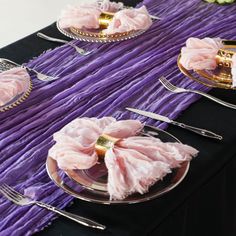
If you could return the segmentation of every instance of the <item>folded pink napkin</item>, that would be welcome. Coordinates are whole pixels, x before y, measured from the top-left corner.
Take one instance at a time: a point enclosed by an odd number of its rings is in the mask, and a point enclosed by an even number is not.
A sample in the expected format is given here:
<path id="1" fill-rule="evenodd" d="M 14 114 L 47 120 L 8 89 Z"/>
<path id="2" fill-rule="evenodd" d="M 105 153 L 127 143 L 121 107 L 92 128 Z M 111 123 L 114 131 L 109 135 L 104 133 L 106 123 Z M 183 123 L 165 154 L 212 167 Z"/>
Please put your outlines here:
<path id="1" fill-rule="evenodd" d="M 116 12 L 123 7 L 123 3 L 110 2 L 109 0 L 105 0 L 99 4 L 98 2 L 90 3 L 85 3 L 74 6 L 71 5 L 67 6 L 67 8 L 61 12 L 60 21 L 60 25 L 62 28 L 66 28 L 73 27 L 81 29 L 83 28 L 92 29 L 98 29 L 99 27 L 99 18 L 102 12 L 112 12 L 112 13 Z"/>
<path id="2" fill-rule="evenodd" d="M 202 70 L 204 69 L 211 70 L 215 69 L 217 65 L 216 62 L 216 58 L 215 58 L 219 49 L 223 47 L 222 40 L 219 38 L 206 38 L 202 39 L 194 38 L 189 38 L 186 42 L 186 47 L 183 47 L 181 51 L 181 56 L 180 63 L 188 70 Z"/>
<path id="3" fill-rule="evenodd" d="M 60 27 L 65 28 L 73 27 L 81 29 L 84 27 L 88 29 L 98 29 L 99 27 L 99 17 L 101 13 L 101 8 L 100 10 L 97 4 L 98 3 L 92 3 L 88 4 L 81 4 L 76 6 L 68 5 L 66 9 L 61 12 L 60 21 Z"/>
<path id="4" fill-rule="evenodd" d="M 134 9 L 125 9 L 120 11 L 116 13 L 115 14 L 107 29 L 106 28 L 103 32 L 106 34 L 110 34 L 128 32 L 134 30 L 145 30 L 149 28 L 152 24 L 152 21 L 147 10 L 145 6 L 140 7 L 142 8 Z"/>
<path id="5" fill-rule="evenodd" d="M 29 75 L 26 70 L 26 69 L 18 67 L 0 73 L 0 106 L 3 106 L 10 102 L 12 99 L 26 91 L 29 84 L 30 79 Z"/>
<path id="6" fill-rule="evenodd" d="M 98 157 L 95 148 L 96 140 L 103 134 L 105 134 L 120 139 L 113 147 L 106 151 L 104 161 L 108 170 L 108 191 L 110 195 L 110 199 L 123 199 L 127 196 L 135 192 L 143 193 L 147 192 L 149 187 L 157 181 L 163 178 L 166 174 L 171 172 L 171 168 L 178 167 L 182 162 L 191 160 L 192 156 L 197 155 L 198 151 L 192 147 L 179 143 L 164 143 L 159 139 L 148 137 L 137 136 L 144 126 L 138 120 L 126 120 L 118 121 L 111 117 L 105 117 L 100 119 L 92 118 L 77 118 L 68 124 L 53 136 L 56 143 L 49 151 L 49 156 L 57 161 L 59 168 L 64 170 L 73 169 L 87 169 L 98 163 Z"/>
<path id="7" fill-rule="evenodd" d="M 83 28 L 92 29 L 99 29 L 99 18 L 102 12 L 110 12 L 114 13 L 114 17 L 109 26 L 108 29 L 104 30 L 104 34 L 110 34 L 127 32 L 133 30 L 139 30 L 143 29 L 143 30 L 147 29 L 152 25 L 152 21 L 145 6 L 138 9 L 127 9 L 119 10 L 123 8 L 123 3 L 110 2 L 109 0 L 105 0 L 100 4 L 96 3 L 82 4 L 75 6 L 69 6 L 64 10 L 61 13 L 60 19 L 59 23 L 61 28 L 66 28 L 73 27 L 81 29 Z"/>

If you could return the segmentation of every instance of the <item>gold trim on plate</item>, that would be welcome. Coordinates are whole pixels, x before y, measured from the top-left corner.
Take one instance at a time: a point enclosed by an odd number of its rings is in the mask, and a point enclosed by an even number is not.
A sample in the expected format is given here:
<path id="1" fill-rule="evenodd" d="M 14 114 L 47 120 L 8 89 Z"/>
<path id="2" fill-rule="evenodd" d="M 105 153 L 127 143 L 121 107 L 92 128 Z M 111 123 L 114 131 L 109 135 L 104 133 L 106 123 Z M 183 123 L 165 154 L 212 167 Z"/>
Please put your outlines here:
<path id="1" fill-rule="evenodd" d="M 100 29 L 92 31 L 83 29 L 79 29 L 72 27 L 64 29 L 60 27 L 60 20 L 58 20 L 57 23 L 57 27 L 60 32 L 66 36 L 70 38 L 82 41 L 98 43 L 105 43 L 118 42 L 131 39 L 140 35 L 144 33 L 147 30 L 143 30 L 131 31 L 122 33 L 110 34 L 105 34 L 103 33 L 103 29 Z"/>
<path id="2" fill-rule="evenodd" d="M 9 105 L 5 106 L 7 107 L 0 108 L 0 112 L 4 112 L 9 110 L 19 105 L 26 100 L 29 96 L 31 92 L 33 87 L 31 79 L 29 79 L 29 87 L 27 91 L 25 92 L 24 93 L 21 97 L 14 102 Z"/>
<path id="3" fill-rule="evenodd" d="M 180 62 L 181 55 L 179 55 L 177 61 L 177 63 L 178 67 L 183 74 L 187 77 L 195 81 L 208 87 L 217 88 L 229 89 L 236 90 L 236 88 L 234 87 L 232 87 L 232 79 L 224 78 L 219 77 L 219 75 L 214 75 L 209 73 L 209 71 L 205 70 L 197 70 L 195 71 L 191 70 L 191 71 L 184 68 Z"/>

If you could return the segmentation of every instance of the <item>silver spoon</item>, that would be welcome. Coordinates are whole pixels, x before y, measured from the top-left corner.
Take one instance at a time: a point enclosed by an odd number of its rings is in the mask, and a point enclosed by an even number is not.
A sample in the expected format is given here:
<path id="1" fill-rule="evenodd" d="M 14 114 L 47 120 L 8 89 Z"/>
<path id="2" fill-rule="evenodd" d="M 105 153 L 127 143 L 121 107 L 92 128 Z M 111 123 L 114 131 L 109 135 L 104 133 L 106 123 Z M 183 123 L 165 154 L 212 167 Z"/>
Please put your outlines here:
<path id="1" fill-rule="evenodd" d="M 40 72 L 39 72 L 33 68 L 27 67 L 29 66 L 21 65 L 8 59 L 4 58 L 0 58 L 0 61 L 1 67 L 9 68 L 12 67 L 20 67 L 25 68 L 30 71 L 34 72 L 36 74 L 38 79 L 42 81 L 50 81 L 58 79 L 58 77 L 55 77 L 49 76 Z"/>
<path id="2" fill-rule="evenodd" d="M 49 41 L 62 43 L 68 45 L 72 47 L 81 55 L 87 55 L 91 53 L 93 51 L 87 51 L 75 45 L 69 41 L 61 39 L 48 36 L 40 32 L 39 33 L 38 31 L 37 36 L 41 38 Z"/>

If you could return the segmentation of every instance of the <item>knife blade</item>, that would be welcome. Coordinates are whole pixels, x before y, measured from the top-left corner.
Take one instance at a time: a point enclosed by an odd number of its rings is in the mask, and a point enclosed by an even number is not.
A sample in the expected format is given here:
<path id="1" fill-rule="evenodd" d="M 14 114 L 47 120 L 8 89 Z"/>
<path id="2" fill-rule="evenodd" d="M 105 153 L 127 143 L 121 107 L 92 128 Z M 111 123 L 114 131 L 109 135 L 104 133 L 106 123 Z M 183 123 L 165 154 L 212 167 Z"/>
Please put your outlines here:
<path id="1" fill-rule="evenodd" d="M 191 131 L 203 136 L 210 138 L 219 139 L 217 140 L 221 140 L 224 138 L 220 135 L 216 134 L 211 131 L 204 129 L 199 128 L 187 125 L 183 123 L 177 122 L 168 118 L 168 117 L 151 112 L 145 111 L 139 109 L 131 108 L 127 107 L 126 109 L 130 111 L 146 117 L 152 118 L 152 119 L 161 121 L 172 124 L 177 126 Z"/>

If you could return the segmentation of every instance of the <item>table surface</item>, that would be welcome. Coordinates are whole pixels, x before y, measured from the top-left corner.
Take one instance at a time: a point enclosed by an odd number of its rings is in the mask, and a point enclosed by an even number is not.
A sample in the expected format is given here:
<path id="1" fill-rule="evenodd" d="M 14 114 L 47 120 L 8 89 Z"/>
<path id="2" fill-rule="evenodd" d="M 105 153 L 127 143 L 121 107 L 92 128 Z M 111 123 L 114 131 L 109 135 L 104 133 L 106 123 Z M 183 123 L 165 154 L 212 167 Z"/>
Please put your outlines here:
<path id="1" fill-rule="evenodd" d="M 100 222 L 107 225 L 108 229 L 103 232 L 92 230 L 60 217 L 54 221 L 51 225 L 35 235 L 120 235 L 161 235 L 165 236 L 170 235 L 226 235 L 230 236 L 236 234 L 236 203 L 235 205 L 236 189 L 235 185 L 236 179 L 235 175 L 236 165 L 235 157 L 236 151 L 236 128 L 234 119 L 236 118 L 236 111 L 219 105 L 204 98 L 201 98 L 184 112 L 177 120 L 181 122 L 190 124 L 197 127 L 204 127 L 222 135 L 225 139 L 221 142 L 202 137 L 175 127 L 170 127 L 166 130 L 179 138 L 182 142 L 191 145 L 200 150 L 199 156 L 191 162 L 190 169 L 184 181 L 176 188 L 167 194 L 154 200 L 139 204 L 116 206 L 98 205 L 75 199 L 73 205 L 65 209 L 71 212 L 96 219 Z M 46 50 L 58 46 L 57 44 L 44 41 L 39 39 L 35 33 L 0 50 L 0 57 L 5 57 L 20 63 L 26 62 Z M 236 98 L 235 91 L 219 89 L 214 89 L 209 93 L 228 102 L 236 104 Z M 55 23 L 40 31 L 44 33 L 63 38 L 56 28 Z"/>

